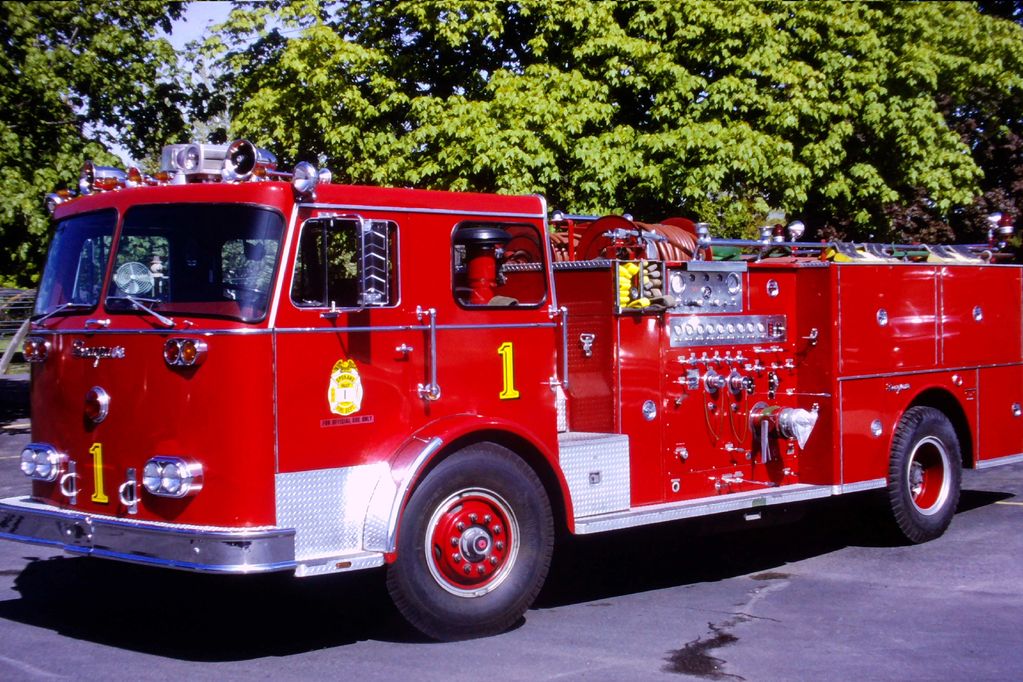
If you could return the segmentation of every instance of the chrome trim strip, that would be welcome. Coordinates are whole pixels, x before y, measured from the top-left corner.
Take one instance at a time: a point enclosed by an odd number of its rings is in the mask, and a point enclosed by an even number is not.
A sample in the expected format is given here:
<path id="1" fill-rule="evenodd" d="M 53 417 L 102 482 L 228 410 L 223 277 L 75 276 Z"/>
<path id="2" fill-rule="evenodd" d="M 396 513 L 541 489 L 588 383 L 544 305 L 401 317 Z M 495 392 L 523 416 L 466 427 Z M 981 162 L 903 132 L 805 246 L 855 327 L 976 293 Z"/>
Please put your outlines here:
<path id="1" fill-rule="evenodd" d="M 41 330 L 34 333 L 39 336 L 90 335 L 88 336 L 117 334 L 124 335 L 149 335 L 172 336 L 176 334 L 186 333 L 191 336 L 206 337 L 225 335 L 236 335 L 255 336 L 279 333 L 331 333 L 423 331 L 429 329 L 429 325 L 383 325 L 379 326 L 292 328 L 229 329 L 201 330 L 196 329 L 182 330 L 137 330 L 133 329 L 111 330 L 77 329 Z M 439 324 L 435 327 L 439 330 L 505 329 L 526 328 L 555 328 L 559 325 L 555 322 L 538 322 L 534 323 L 472 324 Z"/>
<path id="2" fill-rule="evenodd" d="M 410 465 L 402 473 L 402 480 L 398 483 L 396 493 L 393 500 L 388 520 L 385 543 L 385 551 L 394 552 L 396 548 L 397 527 L 402 505 L 416 476 L 428 459 L 444 444 L 441 438 L 435 436 L 427 442 L 425 446 Z"/>
<path id="3" fill-rule="evenodd" d="M 204 330 L 196 328 L 182 329 L 165 329 L 161 330 L 151 329 L 82 329 L 38 330 L 32 335 L 50 335 L 54 336 L 75 335 L 93 336 L 110 335 L 144 335 L 177 336 L 183 335 L 205 337 L 224 335 L 233 335 L 254 336 L 272 334 L 274 330 L 265 328 L 246 329 L 212 329 Z"/>
<path id="4" fill-rule="evenodd" d="M 567 307 L 562 307 L 557 311 L 559 312 L 562 341 L 562 368 L 561 384 L 563 390 L 568 390 L 570 386 L 569 371 L 569 340 L 568 321 L 569 311 Z"/>
<path id="5" fill-rule="evenodd" d="M 757 490 L 672 503 L 633 508 L 628 511 L 575 519 L 576 534 L 588 534 L 638 526 L 778 504 L 827 497 L 833 494 L 832 486 L 793 484 L 768 491 Z"/>
<path id="6" fill-rule="evenodd" d="M 876 374 L 839 377 L 836 379 L 840 382 L 859 380 L 894 377 L 944 373 L 949 372 L 967 372 L 984 369 L 1021 366 L 1021 362 L 1008 362 L 991 364 L 919 370 L 907 370 L 896 372 Z"/>
<path id="7" fill-rule="evenodd" d="M 377 205 L 343 204 L 317 203 L 298 204 L 300 208 L 315 210 L 350 210 L 383 213 L 395 212 L 400 213 L 412 213 L 459 216 L 518 218 L 546 219 L 546 215 L 542 213 L 511 213 L 480 211 L 468 211 L 456 209 L 442 209 L 388 206 Z"/>
<path id="8" fill-rule="evenodd" d="M 290 219 L 286 228 L 285 240 L 282 248 L 278 255 L 278 268 L 277 279 L 271 302 L 271 307 L 267 319 L 269 328 L 273 329 L 276 323 L 280 300 L 283 296 L 285 271 L 290 263 L 288 259 L 296 226 L 299 210 L 298 205 L 293 205 Z"/>
<path id="9" fill-rule="evenodd" d="M 888 483 L 886 478 L 873 479 L 845 484 L 839 484 L 832 486 L 833 495 L 838 495 L 858 492 L 877 489 L 886 487 Z"/>
<path id="10" fill-rule="evenodd" d="M 978 460 L 976 464 L 976 469 L 983 469 L 1023 462 L 1023 453 L 1006 456 L 985 460 Z"/>
<path id="11" fill-rule="evenodd" d="M 288 528 L 268 527 L 246 528 L 186 525 L 121 519 L 59 508 L 24 497 L 0 499 L 0 538 L 60 548 L 67 552 L 170 568 L 212 573 L 253 573 L 295 569 L 294 546 L 294 531 Z"/>
<path id="12" fill-rule="evenodd" d="M 324 328 L 278 328 L 273 331 L 282 334 L 307 333 L 330 333 L 385 332 L 429 331 L 432 327 L 428 325 L 403 325 L 347 327 L 343 326 Z M 435 324 L 435 330 L 442 331 L 493 329 L 555 328 L 559 325 L 554 322 L 534 323 L 480 324 Z"/>

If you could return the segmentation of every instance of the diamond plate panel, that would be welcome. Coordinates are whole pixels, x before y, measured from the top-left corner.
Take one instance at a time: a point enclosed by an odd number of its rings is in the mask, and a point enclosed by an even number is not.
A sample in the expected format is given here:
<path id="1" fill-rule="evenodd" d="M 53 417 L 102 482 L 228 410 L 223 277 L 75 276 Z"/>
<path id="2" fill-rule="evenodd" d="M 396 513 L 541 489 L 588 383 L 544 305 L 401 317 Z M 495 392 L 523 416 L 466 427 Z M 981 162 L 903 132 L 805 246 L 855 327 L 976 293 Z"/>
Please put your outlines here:
<path id="1" fill-rule="evenodd" d="M 275 476 L 277 520 L 278 526 L 295 529 L 295 554 L 298 561 L 310 558 L 362 550 L 363 529 L 370 498 L 382 473 L 388 471 L 385 462 L 372 465 L 281 474 Z"/>
<path id="2" fill-rule="evenodd" d="M 626 510 L 630 507 L 630 480 L 629 441 L 627 436 L 617 434 L 569 432 L 559 434 L 559 460 L 571 494 L 575 518 Z"/>

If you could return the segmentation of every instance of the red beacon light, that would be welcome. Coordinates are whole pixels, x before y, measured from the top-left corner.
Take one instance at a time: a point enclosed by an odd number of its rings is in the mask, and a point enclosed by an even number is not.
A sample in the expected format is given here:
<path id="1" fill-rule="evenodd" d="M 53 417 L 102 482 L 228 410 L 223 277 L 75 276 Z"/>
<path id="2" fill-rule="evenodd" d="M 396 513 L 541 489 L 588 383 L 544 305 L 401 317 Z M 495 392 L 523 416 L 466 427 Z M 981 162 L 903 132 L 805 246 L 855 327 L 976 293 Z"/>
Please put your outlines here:
<path id="1" fill-rule="evenodd" d="M 1015 231 L 1011 214 L 999 212 L 993 212 L 986 217 L 989 223 L 988 240 L 990 246 L 1002 249 L 1005 247 L 1006 243 L 1013 235 Z"/>

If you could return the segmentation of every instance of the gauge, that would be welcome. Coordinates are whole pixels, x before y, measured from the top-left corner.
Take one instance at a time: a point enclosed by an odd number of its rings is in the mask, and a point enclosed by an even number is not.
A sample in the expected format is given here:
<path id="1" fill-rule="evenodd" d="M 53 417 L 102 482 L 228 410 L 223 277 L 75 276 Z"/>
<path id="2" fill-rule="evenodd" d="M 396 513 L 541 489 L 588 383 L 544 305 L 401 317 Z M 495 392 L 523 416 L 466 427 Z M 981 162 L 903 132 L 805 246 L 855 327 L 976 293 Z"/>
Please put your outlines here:
<path id="1" fill-rule="evenodd" d="M 675 295 L 681 295 L 685 288 L 685 280 L 681 272 L 673 272 L 670 274 L 669 285 L 671 293 Z"/>
<path id="2" fill-rule="evenodd" d="M 728 274 L 727 277 L 726 284 L 729 294 L 736 295 L 741 289 L 741 280 L 739 274 L 734 272 Z"/>

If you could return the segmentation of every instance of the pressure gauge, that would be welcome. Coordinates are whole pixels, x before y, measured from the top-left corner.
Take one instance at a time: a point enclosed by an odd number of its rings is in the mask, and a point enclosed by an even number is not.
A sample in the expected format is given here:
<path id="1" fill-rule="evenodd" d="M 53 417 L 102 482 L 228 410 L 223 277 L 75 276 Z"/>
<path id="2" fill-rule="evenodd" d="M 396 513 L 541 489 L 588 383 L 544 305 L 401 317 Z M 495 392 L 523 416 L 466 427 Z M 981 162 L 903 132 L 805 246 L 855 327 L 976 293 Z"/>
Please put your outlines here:
<path id="1" fill-rule="evenodd" d="M 741 289 L 741 280 L 739 274 L 732 272 L 727 275 L 726 284 L 729 294 L 736 295 Z"/>
<path id="2" fill-rule="evenodd" d="M 669 284 L 671 293 L 677 296 L 683 292 L 685 288 L 685 280 L 683 274 L 680 272 L 672 272 L 670 275 Z"/>

